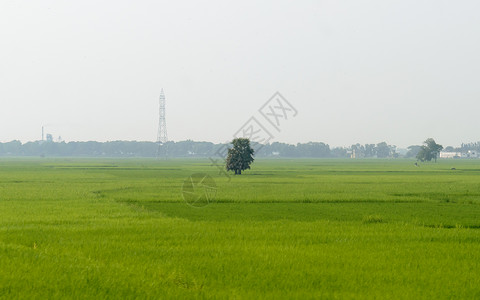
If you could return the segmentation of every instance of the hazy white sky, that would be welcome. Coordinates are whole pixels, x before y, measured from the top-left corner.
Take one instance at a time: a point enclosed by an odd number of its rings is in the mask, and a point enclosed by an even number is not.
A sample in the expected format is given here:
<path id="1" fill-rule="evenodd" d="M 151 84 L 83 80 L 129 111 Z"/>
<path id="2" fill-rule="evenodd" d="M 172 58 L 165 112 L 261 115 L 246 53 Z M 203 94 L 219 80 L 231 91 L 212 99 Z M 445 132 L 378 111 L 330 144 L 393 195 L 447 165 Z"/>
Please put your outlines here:
<path id="1" fill-rule="evenodd" d="M 320 141 L 338 146 L 385 141 L 402 147 L 419 143 L 431 136 L 445 146 L 480 140 L 478 115 L 480 111 L 480 1 L 410 0 L 388 1 L 154 1 L 41 1 L 1 0 L 0 6 L 0 141 L 41 139 L 41 125 L 56 137 L 60 135 L 66 140 L 156 140 L 158 121 L 158 98 L 161 88 L 165 90 L 167 102 L 167 120 L 169 139 L 177 141 L 188 139 L 221 142 L 227 140 L 278 90 L 298 111 L 297 117 L 283 124 L 279 133 L 272 130 L 276 140 L 290 143 Z"/>

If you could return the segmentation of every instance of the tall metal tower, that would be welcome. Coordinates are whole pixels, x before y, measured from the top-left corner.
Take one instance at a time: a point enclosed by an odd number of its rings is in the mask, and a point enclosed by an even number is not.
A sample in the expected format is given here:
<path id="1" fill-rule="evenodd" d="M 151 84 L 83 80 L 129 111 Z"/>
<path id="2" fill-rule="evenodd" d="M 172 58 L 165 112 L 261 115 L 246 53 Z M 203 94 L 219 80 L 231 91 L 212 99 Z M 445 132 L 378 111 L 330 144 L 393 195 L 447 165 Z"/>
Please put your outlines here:
<path id="1" fill-rule="evenodd" d="M 167 132 L 166 122 L 165 101 L 165 97 L 163 89 L 162 89 L 160 94 L 159 101 L 159 123 L 157 139 L 158 148 L 157 151 L 157 157 L 159 157 L 161 153 L 160 152 L 162 145 L 163 145 L 168 141 Z M 165 158 L 167 155 L 166 149 L 165 148 Z"/>

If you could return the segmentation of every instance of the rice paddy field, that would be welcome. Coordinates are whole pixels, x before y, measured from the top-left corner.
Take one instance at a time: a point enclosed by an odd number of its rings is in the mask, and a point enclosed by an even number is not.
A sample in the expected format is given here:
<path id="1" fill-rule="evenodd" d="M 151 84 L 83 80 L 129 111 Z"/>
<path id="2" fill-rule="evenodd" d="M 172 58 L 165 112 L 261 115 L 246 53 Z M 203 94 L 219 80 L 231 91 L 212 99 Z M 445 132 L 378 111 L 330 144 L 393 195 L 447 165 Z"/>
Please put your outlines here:
<path id="1" fill-rule="evenodd" d="M 416 166 L 409 160 L 258 160 L 241 176 L 224 177 L 206 160 L 0 158 L 0 298 L 5 299 L 118 299 L 425 299 L 480 299 L 480 160 L 447 160 Z M 185 203 L 182 192 L 184 181 L 194 173 L 207 173 L 216 183 L 215 194 L 208 205 L 198 207 Z"/>

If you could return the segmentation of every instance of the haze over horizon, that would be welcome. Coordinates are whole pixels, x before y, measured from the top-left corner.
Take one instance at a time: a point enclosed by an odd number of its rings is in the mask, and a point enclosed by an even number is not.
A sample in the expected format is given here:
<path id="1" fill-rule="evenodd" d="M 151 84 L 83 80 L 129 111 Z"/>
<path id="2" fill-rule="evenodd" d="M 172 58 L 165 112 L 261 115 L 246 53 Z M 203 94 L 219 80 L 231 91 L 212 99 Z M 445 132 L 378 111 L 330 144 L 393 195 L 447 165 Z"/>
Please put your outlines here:
<path id="1" fill-rule="evenodd" d="M 45 1 L 1 1 L 0 6 L 0 100 L 0 141 L 32 141 L 41 139 L 41 128 L 68 141 L 156 140 L 158 121 L 158 99 L 161 89 L 165 89 L 169 140 L 226 142 L 278 90 L 298 111 L 298 115 L 282 124 L 280 133 L 267 125 L 277 141 L 289 143 L 316 141 L 336 146 L 385 142 L 402 147 L 420 143 L 430 136 L 446 147 L 480 140 L 476 122 L 479 109 L 480 30 L 479 1 L 467 1 L 322 1 L 210 1 L 206 4 L 193 1 L 90 1 L 72 2 L 49 0 Z"/>

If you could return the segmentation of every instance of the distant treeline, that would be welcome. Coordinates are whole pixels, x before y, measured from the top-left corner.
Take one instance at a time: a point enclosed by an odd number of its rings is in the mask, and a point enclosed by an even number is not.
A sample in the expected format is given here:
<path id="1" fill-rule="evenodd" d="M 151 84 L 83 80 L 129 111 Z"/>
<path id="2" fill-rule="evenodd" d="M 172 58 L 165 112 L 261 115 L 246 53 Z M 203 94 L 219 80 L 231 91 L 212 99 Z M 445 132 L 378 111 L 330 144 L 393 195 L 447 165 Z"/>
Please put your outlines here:
<path id="1" fill-rule="evenodd" d="M 0 144 L 0 156 L 42 156 L 53 157 L 57 156 L 100 157 L 156 157 L 156 155 L 174 157 L 220 157 L 225 150 L 226 144 L 216 144 L 209 142 L 197 142 L 188 140 L 177 142 L 168 142 L 160 146 L 156 143 L 152 142 L 124 141 L 98 142 L 93 141 L 85 142 L 64 142 L 42 141 L 22 143 L 18 140 Z M 299 143 L 295 145 L 277 142 L 265 145 L 253 144 L 257 157 L 276 157 L 335 158 L 347 158 L 351 157 L 360 158 L 393 158 L 401 156 L 396 152 L 396 147 L 383 142 L 376 144 L 356 144 L 349 147 L 336 147 L 332 148 L 327 144 L 320 142 Z M 480 142 L 470 144 L 462 144 L 462 148 L 454 148 L 458 150 L 480 150 Z M 408 152 L 403 156 L 410 157 L 415 157 L 417 151 L 420 146 L 410 146 Z"/>
<path id="2" fill-rule="evenodd" d="M 445 148 L 445 151 L 454 152 L 460 152 L 475 151 L 480 152 L 480 142 L 476 142 L 474 143 L 463 143 L 462 142 L 461 147 L 456 148 L 449 146 Z"/>

